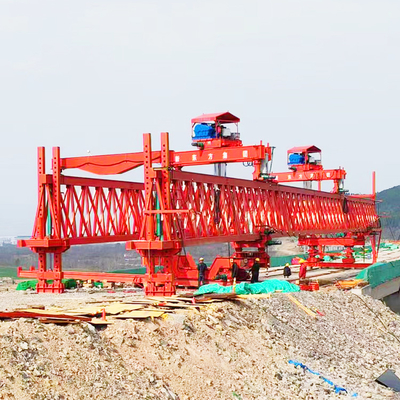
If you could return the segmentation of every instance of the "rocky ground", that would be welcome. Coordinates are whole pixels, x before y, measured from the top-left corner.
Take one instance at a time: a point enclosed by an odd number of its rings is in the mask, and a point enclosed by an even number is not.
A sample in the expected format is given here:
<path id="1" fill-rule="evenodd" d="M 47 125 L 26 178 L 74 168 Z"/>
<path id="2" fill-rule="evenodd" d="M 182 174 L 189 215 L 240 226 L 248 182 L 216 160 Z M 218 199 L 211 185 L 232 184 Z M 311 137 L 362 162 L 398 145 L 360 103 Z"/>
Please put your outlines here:
<path id="1" fill-rule="evenodd" d="M 324 314 L 314 319 L 296 305 L 284 294 L 275 294 L 267 299 L 249 299 L 232 302 L 214 303 L 200 310 L 169 315 L 165 318 L 145 321 L 121 321 L 100 330 L 86 323 L 63 326 L 58 326 L 25 319 L 0 322 L 0 399 L 172 399 L 243 399 L 326 399 L 345 398 L 357 394 L 359 399 L 400 399 L 398 395 L 376 383 L 374 379 L 390 367 L 400 374 L 400 317 L 393 313 L 380 302 L 348 292 L 322 291 L 294 295 L 301 303 Z M 317 376 L 294 367 L 289 360 L 301 362 L 347 390 L 348 394 L 335 394 L 333 388 Z M 25 295 L 25 300 L 37 299 L 37 295 Z M 57 298 L 63 300 L 63 294 Z"/>

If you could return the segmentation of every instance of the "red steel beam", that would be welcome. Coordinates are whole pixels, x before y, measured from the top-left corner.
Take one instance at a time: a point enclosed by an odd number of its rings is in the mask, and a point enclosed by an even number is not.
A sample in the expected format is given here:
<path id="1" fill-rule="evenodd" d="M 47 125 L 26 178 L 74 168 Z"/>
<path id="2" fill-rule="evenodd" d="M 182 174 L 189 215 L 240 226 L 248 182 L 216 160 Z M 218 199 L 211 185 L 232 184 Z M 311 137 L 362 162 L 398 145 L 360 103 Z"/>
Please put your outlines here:
<path id="1" fill-rule="evenodd" d="M 67 279 L 86 280 L 90 279 L 94 281 L 120 282 L 136 284 L 142 284 L 145 278 L 145 275 L 122 273 L 115 273 L 83 271 L 62 271 L 62 279 Z M 29 278 L 53 279 L 53 271 L 48 271 L 41 273 L 36 269 L 32 267 L 28 270 L 23 270 L 22 267 L 18 267 L 17 272 L 18 277 Z"/>
<path id="2" fill-rule="evenodd" d="M 313 267 L 322 268 L 343 269 L 364 269 L 372 265 L 371 263 L 349 263 L 321 262 L 306 262 L 308 266 Z"/>
<path id="3" fill-rule="evenodd" d="M 181 168 L 187 166 L 203 165 L 217 163 L 248 162 L 252 162 L 255 160 L 264 160 L 268 154 L 270 154 L 269 148 L 261 144 L 259 145 L 213 148 L 209 149 L 199 149 L 188 151 L 169 151 L 170 166 L 174 168 Z M 130 153 L 107 155 L 77 157 L 65 158 L 61 158 L 61 169 L 64 170 L 74 168 L 101 175 L 120 174 L 144 165 L 144 152 L 138 152 L 136 153 Z M 161 163 L 161 151 L 151 151 L 151 162 L 154 164 Z"/>
<path id="4" fill-rule="evenodd" d="M 365 237 L 359 237 L 355 238 L 349 237 L 338 237 L 336 238 L 299 238 L 298 245 L 303 246 L 321 246 L 319 245 L 326 246 L 365 246 Z"/>
<path id="5" fill-rule="evenodd" d="M 346 175 L 346 171 L 342 169 L 331 169 L 329 170 L 320 170 L 302 171 L 284 172 L 276 173 L 272 173 L 272 175 L 277 182 L 291 182 L 314 181 L 337 180 L 345 179 Z"/>

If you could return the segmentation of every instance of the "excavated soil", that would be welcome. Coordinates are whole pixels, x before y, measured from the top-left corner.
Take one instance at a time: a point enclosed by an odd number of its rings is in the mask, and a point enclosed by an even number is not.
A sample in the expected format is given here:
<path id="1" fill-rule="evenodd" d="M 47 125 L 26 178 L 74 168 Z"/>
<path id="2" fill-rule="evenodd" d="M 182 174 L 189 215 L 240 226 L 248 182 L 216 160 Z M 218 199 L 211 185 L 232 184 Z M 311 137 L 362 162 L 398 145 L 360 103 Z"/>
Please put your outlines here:
<path id="1" fill-rule="evenodd" d="M 275 294 L 269 299 L 249 299 L 232 302 L 213 303 L 197 312 L 193 311 L 171 314 L 164 318 L 146 321 L 121 321 L 98 330 L 88 323 L 60 326 L 26 319 L 0 322 L 0 399 L 170 399 L 174 400 L 195 399 L 331 399 L 355 396 L 359 399 L 400 399 L 399 395 L 376 383 L 375 379 L 388 368 L 393 368 L 400 376 L 400 318 L 380 302 L 348 292 L 299 293 L 294 295 L 305 306 L 316 309 L 323 315 L 313 318 L 295 304 L 284 294 Z M 289 364 L 289 359 L 300 362 L 347 390 L 348 394 L 335 394 L 334 388 L 319 377 Z"/>

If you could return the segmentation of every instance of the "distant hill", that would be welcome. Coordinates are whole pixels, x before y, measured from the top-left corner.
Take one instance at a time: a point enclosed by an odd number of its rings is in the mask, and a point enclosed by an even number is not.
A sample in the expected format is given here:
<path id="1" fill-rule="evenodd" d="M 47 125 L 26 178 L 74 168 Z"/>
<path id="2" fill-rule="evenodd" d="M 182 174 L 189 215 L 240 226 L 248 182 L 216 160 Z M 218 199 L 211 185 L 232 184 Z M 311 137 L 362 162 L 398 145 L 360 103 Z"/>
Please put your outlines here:
<path id="1" fill-rule="evenodd" d="M 382 217 L 383 237 L 388 239 L 395 240 L 400 240 L 400 185 L 377 193 L 377 199 L 382 201 L 377 205 L 379 215 L 383 216 Z"/>

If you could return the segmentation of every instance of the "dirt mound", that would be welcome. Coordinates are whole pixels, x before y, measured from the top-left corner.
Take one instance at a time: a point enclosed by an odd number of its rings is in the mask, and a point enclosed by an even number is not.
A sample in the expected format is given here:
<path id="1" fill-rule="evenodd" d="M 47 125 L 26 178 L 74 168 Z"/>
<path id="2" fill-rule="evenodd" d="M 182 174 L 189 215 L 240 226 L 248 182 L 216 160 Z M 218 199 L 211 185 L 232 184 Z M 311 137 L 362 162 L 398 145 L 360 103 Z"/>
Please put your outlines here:
<path id="1" fill-rule="evenodd" d="M 144 366 L 133 363 L 125 364 L 117 348 L 108 345 L 92 325 L 84 324 L 71 325 L 66 327 L 40 323 L 35 320 L 20 320 L 13 322 L 3 322 L 0 327 L 0 399 L 47 399 L 51 400 L 72 399 L 171 399 L 169 388 L 156 379 L 153 372 Z"/>
<path id="2" fill-rule="evenodd" d="M 165 318 L 147 322 L 121 321 L 99 331 L 87 324 L 64 326 L 45 325 L 36 321 L 24 320 L 0 323 L 0 398 L 7 399 L 171 399 L 175 400 L 194 399 L 329 399 L 349 397 L 357 393 L 359 399 L 395 399 L 400 397 L 373 380 L 389 367 L 400 373 L 400 318 L 378 301 L 343 292 L 317 293 L 301 293 L 294 295 L 300 302 L 324 315 L 313 318 L 296 305 L 284 294 L 277 294 L 268 299 L 256 299 L 233 302 L 215 303 L 197 312 L 170 314 Z M 336 394 L 334 388 L 319 377 L 289 364 L 289 359 L 300 362 L 347 390 L 348 394 Z"/>

